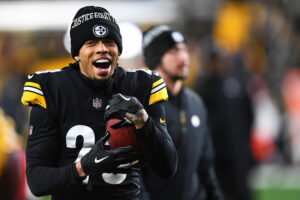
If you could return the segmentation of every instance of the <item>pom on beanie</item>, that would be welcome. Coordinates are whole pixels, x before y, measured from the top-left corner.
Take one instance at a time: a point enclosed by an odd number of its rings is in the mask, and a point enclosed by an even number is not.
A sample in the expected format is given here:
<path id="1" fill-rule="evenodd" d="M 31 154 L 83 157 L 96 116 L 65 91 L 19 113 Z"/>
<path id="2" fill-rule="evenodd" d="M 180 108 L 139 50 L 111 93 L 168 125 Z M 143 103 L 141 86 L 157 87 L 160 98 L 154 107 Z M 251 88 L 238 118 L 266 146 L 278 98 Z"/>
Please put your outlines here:
<path id="1" fill-rule="evenodd" d="M 148 67 L 153 70 L 154 69 L 160 64 L 162 56 L 166 53 L 165 52 L 174 47 L 175 44 L 180 43 L 186 43 L 185 39 L 182 34 L 176 31 L 170 29 L 168 26 L 164 25 L 159 25 L 157 26 L 153 26 L 151 27 L 147 30 L 143 32 L 142 49 L 145 62 L 147 66 Z"/>
<path id="2" fill-rule="evenodd" d="M 114 40 L 116 42 L 120 56 L 122 52 L 122 38 L 119 27 L 115 20 L 105 8 L 93 6 L 87 6 L 78 10 L 76 14 L 73 19 L 70 29 L 71 49 L 71 54 L 73 58 L 78 55 L 80 49 L 85 42 L 89 40 L 100 38 L 106 38 Z"/>

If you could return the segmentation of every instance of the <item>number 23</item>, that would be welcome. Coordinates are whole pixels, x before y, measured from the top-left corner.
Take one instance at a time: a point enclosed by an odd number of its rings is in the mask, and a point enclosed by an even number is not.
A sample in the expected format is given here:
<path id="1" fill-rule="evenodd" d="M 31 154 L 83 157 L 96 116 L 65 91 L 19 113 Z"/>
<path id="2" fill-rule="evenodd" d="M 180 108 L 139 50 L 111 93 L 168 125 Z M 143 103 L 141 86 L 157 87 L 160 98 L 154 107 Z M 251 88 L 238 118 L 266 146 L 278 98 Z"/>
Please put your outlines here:
<path id="1" fill-rule="evenodd" d="M 76 148 L 76 141 L 78 136 L 82 136 L 83 138 L 83 145 L 79 153 L 75 162 L 77 162 L 86 154 L 90 151 L 95 143 L 95 135 L 93 130 L 89 127 L 85 125 L 76 125 L 69 129 L 68 133 L 66 135 L 66 147 L 69 148 Z M 103 173 L 102 176 L 103 180 L 107 183 L 112 184 L 119 184 L 123 182 L 126 178 L 127 174 L 119 174 Z M 89 179 L 88 175 L 87 178 L 82 183 L 87 184 Z"/>

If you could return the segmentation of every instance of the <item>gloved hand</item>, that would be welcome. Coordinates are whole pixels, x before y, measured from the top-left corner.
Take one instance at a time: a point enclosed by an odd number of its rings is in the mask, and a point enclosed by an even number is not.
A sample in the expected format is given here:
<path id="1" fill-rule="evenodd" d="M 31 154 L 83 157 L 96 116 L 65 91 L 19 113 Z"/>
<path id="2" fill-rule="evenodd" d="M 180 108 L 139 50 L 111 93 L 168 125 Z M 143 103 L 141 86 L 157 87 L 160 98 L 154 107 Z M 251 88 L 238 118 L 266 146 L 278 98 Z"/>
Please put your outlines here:
<path id="1" fill-rule="evenodd" d="M 99 174 L 105 172 L 109 172 L 117 170 L 117 168 L 124 167 L 129 167 L 132 165 L 126 165 L 129 163 L 135 163 L 135 161 L 139 159 L 138 154 L 134 149 L 133 147 L 124 147 L 112 150 L 105 150 L 104 144 L 108 139 L 111 133 L 107 132 L 104 137 L 103 137 L 97 141 L 97 142 L 94 146 L 86 155 L 82 157 L 81 162 L 81 164 L 82 168 L 86 175 L 94 175 Z"/>
<path id="2" fill-rule="evenodd" d="M 138 99 L 132 96 L 126 96 L 119 93 L 114 95 L 113 95 L 111 99 L 108 101 L 108 105 L 107 105 L 104 117 L 104 120 L 107 121 L 111 118 L 117 118 L 121 120 L 119 123 L 115 124 L 112 128 L 116 129 L 121 127 L 127 123 L 133 123 L 134 125 L 137 129 L 142 127 L 146 122 L 148 118 L 148 115 L 143 106 Z"/>

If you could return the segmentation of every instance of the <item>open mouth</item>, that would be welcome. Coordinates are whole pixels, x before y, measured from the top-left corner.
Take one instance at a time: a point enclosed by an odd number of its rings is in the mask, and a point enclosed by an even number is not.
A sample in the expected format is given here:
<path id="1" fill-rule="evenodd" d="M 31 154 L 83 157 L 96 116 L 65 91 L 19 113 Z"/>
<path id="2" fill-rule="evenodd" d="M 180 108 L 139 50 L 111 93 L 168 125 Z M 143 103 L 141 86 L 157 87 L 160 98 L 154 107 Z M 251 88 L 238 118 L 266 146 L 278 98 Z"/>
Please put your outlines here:
<path id="1" fill-rule="evenodd" d="M 94 61 L 93 64 L 96 68 L 103 69 L 108 69 L 110 67 L 111 63 L 111 61 L 107 59 L 101 59 Z"/>

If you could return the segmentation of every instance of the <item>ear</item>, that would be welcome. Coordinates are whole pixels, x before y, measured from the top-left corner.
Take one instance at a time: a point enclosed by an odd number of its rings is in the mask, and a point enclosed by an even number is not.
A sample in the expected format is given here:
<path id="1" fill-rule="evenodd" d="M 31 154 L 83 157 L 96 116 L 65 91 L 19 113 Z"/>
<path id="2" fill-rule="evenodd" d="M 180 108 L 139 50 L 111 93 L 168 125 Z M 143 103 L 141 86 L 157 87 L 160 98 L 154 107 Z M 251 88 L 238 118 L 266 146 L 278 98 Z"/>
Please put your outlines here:
<path id="1" fill-rule="evenodd" d="M 80 60 L 78 56 L 75 56 L 74 58 L 78 63 Z"/>

